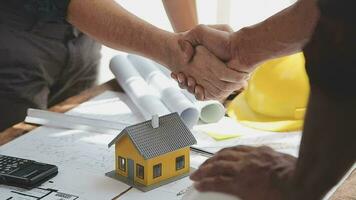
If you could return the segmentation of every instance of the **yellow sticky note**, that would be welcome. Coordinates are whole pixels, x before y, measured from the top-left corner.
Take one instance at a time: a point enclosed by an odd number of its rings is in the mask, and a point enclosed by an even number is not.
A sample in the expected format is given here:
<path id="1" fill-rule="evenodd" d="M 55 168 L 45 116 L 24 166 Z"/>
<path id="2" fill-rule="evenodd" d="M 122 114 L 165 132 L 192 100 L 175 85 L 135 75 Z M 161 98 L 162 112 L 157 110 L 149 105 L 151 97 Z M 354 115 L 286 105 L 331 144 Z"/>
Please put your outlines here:
<path id="1" fill-rule="evenodd" d="M 286 120 L 284 121 L 280 121 L 262 122 L 244 121 L 240 121 L 240 123 L 251 128 L 253 128 L 261 130 L 277 132 L 282 132 L 295 131 L 300 130 L 303 126 L 303 120 Z"/>
<path id="2" fill-rule="evenodd" d="M 206 132 L 209 136 L 218 141 L 230 139 L 239 137 L 242 135 L 235 133 L 222 133 L 207 131 L 209 132 Z"/>

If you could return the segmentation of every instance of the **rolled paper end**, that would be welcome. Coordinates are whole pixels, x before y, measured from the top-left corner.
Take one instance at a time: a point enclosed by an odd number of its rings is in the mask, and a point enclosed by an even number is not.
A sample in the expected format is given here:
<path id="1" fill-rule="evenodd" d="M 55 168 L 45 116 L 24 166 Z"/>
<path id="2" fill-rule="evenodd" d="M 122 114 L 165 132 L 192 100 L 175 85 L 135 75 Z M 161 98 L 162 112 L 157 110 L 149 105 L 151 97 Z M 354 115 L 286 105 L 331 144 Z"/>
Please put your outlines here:
<path id="1" fill-rule="evenodd" d="M 193 108 L 189 108 L 185 110 L 180 114 L 180 115 L 183 121 L 188 128 L 191 129 L 196 125 L 199 119 L 199 113 L 198 109 Z"/>
<path id="2" fill-rule="evenodd" d="M 219 121 L 224 117 L 225 113 L 225 109 L 223 105 L 221 103 L 217 102 L 210 102 L 212 101 L 204 103 L 204 105 L 201 105 L 201 109 L 200 118 L 203 122 L 208 123 L 215 123 Z"/>

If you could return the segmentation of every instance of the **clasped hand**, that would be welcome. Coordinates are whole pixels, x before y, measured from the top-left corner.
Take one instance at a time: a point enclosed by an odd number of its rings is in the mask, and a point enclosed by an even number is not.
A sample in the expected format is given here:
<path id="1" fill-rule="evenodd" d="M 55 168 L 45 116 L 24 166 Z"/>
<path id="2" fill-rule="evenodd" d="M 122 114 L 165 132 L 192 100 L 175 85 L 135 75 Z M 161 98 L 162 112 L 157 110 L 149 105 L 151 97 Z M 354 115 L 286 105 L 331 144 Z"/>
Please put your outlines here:
<path id="1" fill-rule="evenodd" d="M 172 76 L 179 84 L 181 88 L 186 89 L 195 95 L 198 100 L 208 100 L 212 99 L 219 100 L 223 100 L 233 92 L 239 90 L 247 85 L 246 81 L 249 77 L 250 70 L 248 66 L 241 61 L 241 57 L 238 53 L 234 39 L 235 35 L 230 27 L 226 25 L 220 25 L 210 26 L 200 25 L 195 28 L 187 32 L 181 34 L 179 41 L 180 47 L 184 54 L 184 60 L 188 64 L 176 71 L 173 71 Z"/>

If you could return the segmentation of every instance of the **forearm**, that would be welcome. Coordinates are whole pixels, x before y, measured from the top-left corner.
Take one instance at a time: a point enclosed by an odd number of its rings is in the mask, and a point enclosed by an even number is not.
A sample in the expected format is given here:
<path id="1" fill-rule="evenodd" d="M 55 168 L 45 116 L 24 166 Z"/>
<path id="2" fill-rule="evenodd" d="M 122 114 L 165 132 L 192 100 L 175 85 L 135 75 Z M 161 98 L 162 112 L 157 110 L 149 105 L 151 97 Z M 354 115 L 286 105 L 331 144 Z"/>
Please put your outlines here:
<path id="1" fill-rule="evenodd" d="M 168 17 L 170 21 L 175 32 L 183 32 L 191 29 L 195 27 L 198 23 L 197 11 L 196 4 L 196 0 L 162 0 L 163 3 Z"/>
<path id="2" fill-rule="evenodd" d="M 243 63 L 250 66 L 254 66 L 266 60 L 294 53 L 300 51 L 310 38 L 313 32 L 319 17 L 319 11 L 314 0 L 299 0 L 298 2 L 260 23 L 250 27 L 244 28 L 232 35 L 232 54 L 240 54 Z"/>
<path id="3" fill-rule="evenodd" d="M 329 97 L 317 87 L 312 85 L 311 90 L 311 95 L 307 113 L 298 162 L 294 177 L 292 181 L 292 187 L 289 199 L 319 200 L 329 190 L 336 184 L 353 164 L 356 158 L 355 134 L 353 124 L 354 124 L 356 108 L 356 98 L 347 99 L 333 98 Z"/>
<path id="4" fill-rule="evenodd" d="M 114 1 L 112 0 L 72 0 L 68 9 L 68 21 L 79 29 L 105 45 L 115 49 L 142 55 L 158 61 L 163 64 L 170 65 L 166 58 L 169 58 L 167 47 L 173 46 L 175 38 L 173 34 L 157 28 L 149 24 L 128 12 Z"/>

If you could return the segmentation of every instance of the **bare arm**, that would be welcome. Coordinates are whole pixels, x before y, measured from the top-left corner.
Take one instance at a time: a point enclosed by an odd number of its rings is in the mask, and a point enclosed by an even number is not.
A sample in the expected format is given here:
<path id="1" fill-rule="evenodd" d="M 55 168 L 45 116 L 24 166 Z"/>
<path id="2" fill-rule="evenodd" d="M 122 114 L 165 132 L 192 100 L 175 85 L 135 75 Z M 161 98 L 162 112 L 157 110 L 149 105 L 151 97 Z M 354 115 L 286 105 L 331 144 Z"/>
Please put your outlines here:
<path id="1" fill-rule="evenodd" d="M 180 41 L 185 47 L 184 52 L 188 61 L 194 54 L 194 47 L 200 45 L 204 46 L 215 55 L 222 60 L 228 63 L 228 67 L 241 73 L 249 74 L 261 63 L 267 60 L 291 54 L 300 51 L 307 42 L 313 33 L 316 24 L 319 18 L 319 10 L 314 0 L 299 0 L 298 2 L 260 23 L 253 26 L 244 28 L 234 33 L 228 33 L 214 29 L 201 25 L 184 34 L 184 38 Z M 195 83 L 193 78 L 187 74 L 179 73 L 172 76 L 180 76 L 180 86 L 194 92 L 199 99 L 204 99 L 205 88 L 200 85 Z M 187 81 L 192 84 L 187 85 Z"/>
<path id="2" fill-rule="evenodd" d="M 182 42 L 186 47 L 184 51 L 188 59 L 194 55 L 194 47 L 200 45 L 204 46 L 215 55 L 222 60 L 228 63 L 228 67 L 243 73 L 251 73 L 255 68 L 259 64 L 269 59 L 291 54 L 302 50 L 303 46 L 307 43 L 313 33 L 316 24 L 319 18 L 319 10 L 314 0 L 299 0 L 298 2 L 276 14 L 264 21 L 253 26 L 244 28 L 231 34 L 210 28 L 207 26 L 201 25 L 186 33 Z"/>
<path id="3" fill-rule="evenodd" d="M 170 21 L 175 32 L 183 32 L 191 29 L 195 27 L 198 23 L 197 11 L 196 4 L 196 0 L 162 0 L 168 17 Z"/>
<path id="4" fill-rule="evenodd" d="M 264 21 L 251 27 L 244 28 L 232 35 L 232 54 L 237 54 L 241 55 L 241 62 L 245 65 L 250 66 L 254 66 L 259 63 L 266 60 L 291 54 L 300 51 L 308 41 L 313 33 L 314 29 L 319 17 L 319 10 L 314 0 L 299 0 L 298 2 L 276 14 Z"/>
<path id="5" fill-rule="evenodd" d="M 112 0 L 71 0 L 68 10 L 68 21 L 78 28 L 82 31 L 104 44 L 112 48 L 132 53 L 140 54 L 144 56 L 155 60 L 167 66 L 173 67 L 171 58 L 179 56 L 178 52 L 177 37 L 176 35 L 157 28 L 150 24 L 140 19 L 127 11 L 114 1 Z"/>
<path id="6" fill-rule="evenodd" d="M 227 68 L 225 64 L 218 59 L 203 47 L 200 47 L 192 62 L 187 63 L 178 41 L 180 35 L 162 30 L 147 23 L 128 12 L 113 0 L 71 0 L 68 10 L 68 21 L 78 28 L 82 31 L 104 44 L 115 49 L 142 55 L 163 64 L 173 72 L 184 71 L 196 79 L 198 83 L 202 85 L 210 91 L 207 98 L 219 98 L 234 88 L 241 88 L 241 75 Z"/>

